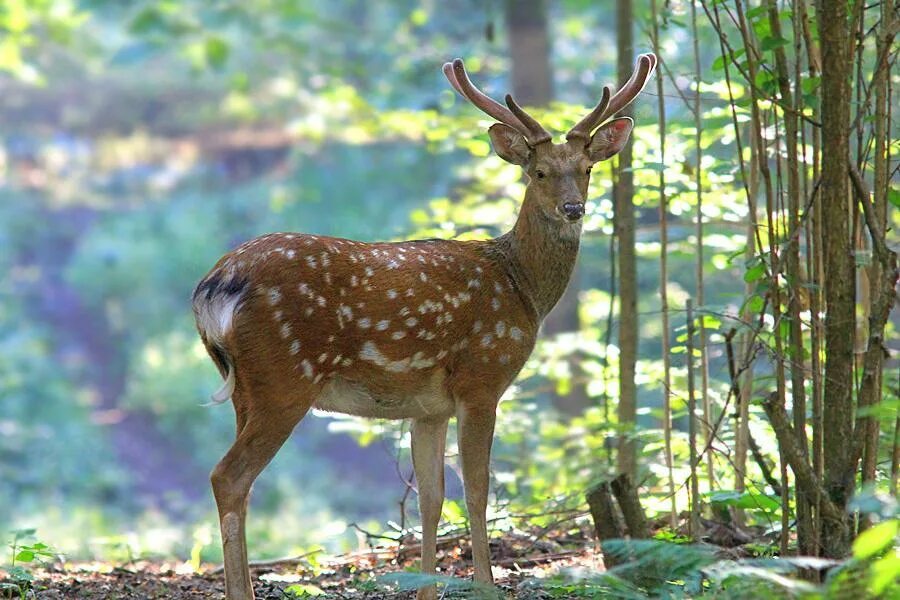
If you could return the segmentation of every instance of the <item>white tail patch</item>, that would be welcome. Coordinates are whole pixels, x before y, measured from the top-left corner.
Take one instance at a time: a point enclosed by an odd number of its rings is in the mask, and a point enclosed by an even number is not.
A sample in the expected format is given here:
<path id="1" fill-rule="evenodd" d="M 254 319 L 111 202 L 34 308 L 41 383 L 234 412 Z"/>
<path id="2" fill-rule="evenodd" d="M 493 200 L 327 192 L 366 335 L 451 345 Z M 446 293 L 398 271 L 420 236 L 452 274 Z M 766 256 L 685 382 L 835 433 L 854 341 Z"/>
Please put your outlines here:
<path id="1" fill-rule="evenodd" d="M 195 298 L 194 308 L 198 327 L 205 335 L 208 341 L 214 345 L 221 346 L 227 334 L 231 331 L 236 308 L 242 297 L 242 293 L 232 294 L 214 293 L 210 299 Z"/>
<path id="2" fill-rule="evenodd" d="M 194 291 L 193 306 L 197 326 L 209 347 L 214 348 L 220 366 L 226 369 L 225 383 L 211 397 L 210 401 L 203 406 L 222 404 L 231 398 L 235 389 L 235 370 L 228 353 L 225 341 L 233 326 L 235 315 L 247 289 L 246 282 L 236 278 L 234 272 L 224 272 L 220 269 L 203 280 Z M 274 305 L 281 301 L 282 295 L 275 287 L 267 291 L 270 305 Z"/>
<path id="3" fill-rule="evenodd" d="M 202 404 L 202 406 L 211 406 L 221 404 L 231 399 L 235 388 L 235 378 L 233 366 L 228 365 L 227 375 L 222 387 L 212 394 L 209 402 Z"/>

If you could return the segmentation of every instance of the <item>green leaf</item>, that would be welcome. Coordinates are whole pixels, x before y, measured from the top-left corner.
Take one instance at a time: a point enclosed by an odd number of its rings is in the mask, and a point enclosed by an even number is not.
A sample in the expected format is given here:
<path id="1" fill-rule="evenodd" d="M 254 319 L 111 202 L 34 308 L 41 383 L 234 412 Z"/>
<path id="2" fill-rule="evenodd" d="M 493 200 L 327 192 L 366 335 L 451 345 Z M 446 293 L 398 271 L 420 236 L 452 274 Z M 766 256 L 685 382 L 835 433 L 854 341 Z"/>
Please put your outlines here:
<path id="1" fill-rule="evenodd" d="M 218 69 L 222 67 L 227 60 L 229 54 L 230 48 L 227 42 L 219 36 L 210 36 L 205 40 L 204 47 L 207 64 L 212 67 Z"/>
<path id="2" fill-rule="evenodd" d="M 18 562 L 29 562 L 33 561 L 35 557 L 35 553 L 30 550 L 22 550 L 16 554 L 15 559 Z"/>
<path id="3" fill-rule="evenodd" d="M 306 598 L 326 595 L 325 592 L 320 588 L 312 584 L 294 584 L 285 588 L 285 592 L 297 598 Z"/>
<path id="4" fill-rule="evenodd" d="M 760 46 L 762 51 L 767 51 L 772 50 L 787 45 L 791 42 L 783 37 L 767 36 L 761 42 Z"/>
<path id="5" fill-rule="evenodd" d="M 164 32 L 169 30 L 165 19 L 156 7 L 147 7 L 135 16 L 130 23 L 128 28 L 131 33 L 140 35 L 149 33 L 153 31 Z"/>
<path id="6" fill-rule="evenodd" d="M 753 492 L 741 492 L 733 490 L 721 490 L 709 494 L 709 499 L 711 503 L 726 506 L 732 506 L 737 508 L 763 510 L 769 512 L 773 512 L 779 510 L 781 506 L 780 502 L 777 498 Z"/>
<path id="7" fill-rule="evenodd" d="M 874 562 L 871 569 L 872 574 L 869 584 L 870 591 L 874 597 L 882 597 L 881 594 L 887 591 L 889 585 L 894 584 L 893 589 L 896 591 L 897 582 L 900 577 L 900 556 L 895 552 L 891 552 Z"/>
<path id="8" fill-rule="evenodd" d="M 853 544 L 853 554 L 855 558 L 863 560 L 867 559 L 879 554 L 890 545 L 892 545 L 895 538 L 900 530 L 900 520 L 892 519 L 891 520 L 880 523 L 861 533 L 856 539 Z"/>
<path id="9" fill-rule="evenodd" d="M 766 12 L 767 8 L 764 4 L 756 7 L 752 8 L 747 11 L 746 16 L 750 21 L 755 20 L 764 16 Z"/>
<path id="10" fill-rule="evenodd" d="M 764 308 L 765 304 L 764 298 L 758 295 L 752 295 L 748 300 L 746 306 L 747 310 L 753 313 L 758 313 Z"/>
<path id="11" fill-rule="evenodd" d="M 818 88 L 821 81 L 821 77 L 817 76 L 813 77 L 806 77 L 801 80 L 801 88 L 804 94 L 811 94 L 815 92 Z"/>
<path id="12" fill-rule="evenodd" d="M 765 273 L 766 267 L 765 263 L 759 262 L 751 267 L 747 269 L 743 277 L 745 282 L 750 283 L 757 281 L 762 278 Z"/>
<path id="13" fill-rule="evenodd" d="M 887 195 L 888 201 L 896 207 L 900 209 L 900 189 L 894 188 L 889 188 Z"/>

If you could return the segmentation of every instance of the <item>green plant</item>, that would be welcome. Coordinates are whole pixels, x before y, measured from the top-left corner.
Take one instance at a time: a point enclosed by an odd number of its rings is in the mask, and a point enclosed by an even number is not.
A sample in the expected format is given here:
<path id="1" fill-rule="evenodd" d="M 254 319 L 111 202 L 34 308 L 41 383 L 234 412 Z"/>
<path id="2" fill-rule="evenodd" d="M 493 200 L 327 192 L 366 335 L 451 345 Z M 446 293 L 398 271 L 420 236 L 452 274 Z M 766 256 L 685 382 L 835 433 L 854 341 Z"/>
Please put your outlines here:
<path id="1" fill-rule="evenodd" d="M 10 566 L 6 569 L 9 581 L 0 582 L 0 589 L 5 590 L 8 598 L 12 598 L 14 590 L 20 598 L 24 598 L 32 586 L 34 579 L 33 573 L 26 567 L 19 563 L 30 564 L 36 562 L 44 563 L 46 559 L 53 559 L 56 555 L 47 544 L 38 541 L 28 544 L 22 542 L 34 537 L 36 529 L 20 529 L 11 531 L 13 537 L 9 544 L 11 551 Z"/>

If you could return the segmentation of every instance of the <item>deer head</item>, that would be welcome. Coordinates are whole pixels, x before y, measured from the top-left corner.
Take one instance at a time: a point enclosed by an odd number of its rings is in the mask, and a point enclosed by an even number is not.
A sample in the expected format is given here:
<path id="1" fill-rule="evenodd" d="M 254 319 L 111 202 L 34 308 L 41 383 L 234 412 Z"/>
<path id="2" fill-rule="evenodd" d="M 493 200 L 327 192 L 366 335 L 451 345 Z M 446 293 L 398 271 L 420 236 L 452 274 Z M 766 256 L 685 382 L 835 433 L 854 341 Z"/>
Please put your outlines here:
<path id="1" fill-rule="evenodd" d="M 633 120 L 625 116 L 606 121 L 634 100 L 644 87 L 655 67 L 657 60 L 653 53 L 639 55 L 636 68 L 628 82 L 613 96 L 608 86 L 604 87 L 601 99 L 594 109 L 567 133 L 565 143 L 554 144 L 550 133 L 518 105 L 509 93 L 505 98 L 505 107 L 479 90 L 470 80 L 461 58 L 444 64 L 443 71 L 452 86 L 469 102 L 499 122 L 490 127 L 489 133 L 494 150 L 504 161 L 521 166 L 528 178 L 524 210 L 536 211 L 547 219 L 566 224 L 579 223 L 583 215 L 592 165 L 615 155 L 625 146 L 633 127 Z"/>

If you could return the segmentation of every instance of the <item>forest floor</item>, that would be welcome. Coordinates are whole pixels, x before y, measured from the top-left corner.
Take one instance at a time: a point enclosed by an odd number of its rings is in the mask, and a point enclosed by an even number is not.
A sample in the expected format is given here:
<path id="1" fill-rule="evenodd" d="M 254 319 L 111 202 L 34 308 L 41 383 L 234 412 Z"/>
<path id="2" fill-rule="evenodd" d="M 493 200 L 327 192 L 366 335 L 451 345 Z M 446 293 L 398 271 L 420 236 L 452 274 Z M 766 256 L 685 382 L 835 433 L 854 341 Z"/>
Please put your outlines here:
<path id="1" fill-rule="evenodd" d="M 415 572 L 419 546 L 413 543 L 398 553 L 398 547 L 376 547 L 350 554 L 316 559 L 314 569 L 303 557 L 251 567 L 256 599 L 322 598 L 328 600 L 398 600 L 415 598 L 415 591 L 403 591 L 380 578 L 394 574 Z M 224 597 L 224 575 L 213 566 L 203 566 L 198 574 L 186 564 L 142 561 L 125 564 L 92 563 L 51 565 L 34 571 L 33 597 L 43 600 L 59 600 L 77 598 L 106 599 L 163 599 L 180 600 Z M 491 541 L 496 586 L 502 598 L 535 600 L 565 597 L 556 592 L 551 596 L 532 583 L 571 569 L 587 572 L 603 571 L 602 557 L 589 538 L 580 535 L 560 541 L 548 538 L 536 542 L 532 536 L 506 534 Z M 442 598 L 478 597 L 465 589 L 465 582 L 472 577 L 471 553 L 467 538 L 459 535 L 440 538 L 438 555 L 440 576 L 456 578 L 464 586 L 457 592 L 447 591 Z M 413 588 L 417 582 L 400 582 L 406 590 Z"/>

